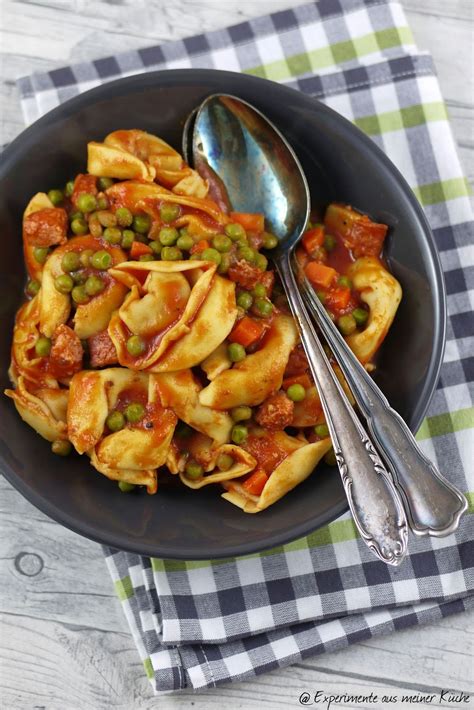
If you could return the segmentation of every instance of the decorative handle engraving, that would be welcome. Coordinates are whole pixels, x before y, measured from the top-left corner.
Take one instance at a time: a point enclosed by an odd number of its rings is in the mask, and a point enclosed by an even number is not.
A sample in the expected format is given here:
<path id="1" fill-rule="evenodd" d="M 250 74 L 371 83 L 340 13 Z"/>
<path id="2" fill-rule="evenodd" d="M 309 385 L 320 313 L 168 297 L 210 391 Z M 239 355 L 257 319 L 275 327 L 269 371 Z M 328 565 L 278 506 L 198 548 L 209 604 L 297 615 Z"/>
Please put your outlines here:
<path id="1" fill-rule="evenodd" d="M 402 502 L 391 478 L 351 406 L 328 360 L 307 313 L 291 267 L 289 255 L 281 254 L 275 261 L 286 291 L 292 311 L 299 326 L 303 345 L 317 386 L 329 429 L 337 462 L 354 521 L 364 541 L 374 554 L 387 564 L 398 565 L 406 555 L 408 528 Z"/>
<path id="2" fill-rule="evenodd" d="M 459 525 L 460 518 L 467 508 L 467 502 L 464 496 L 457 488 L 444 478 L 434 465 L 426 457 L 418 446 L 412 434 L 399 414 L 391 408 L 386 398 L 352 352 L 333 324 L 308 282 L 304 279 L 301 284 L 303 294 L 344 375 L 359 408 L 366 419 L 369 431 L 375 443 L 385 458 L 405 507 L 410 527 L 415 534 L 439 537 L 447 535 L 455 531 Z"/>

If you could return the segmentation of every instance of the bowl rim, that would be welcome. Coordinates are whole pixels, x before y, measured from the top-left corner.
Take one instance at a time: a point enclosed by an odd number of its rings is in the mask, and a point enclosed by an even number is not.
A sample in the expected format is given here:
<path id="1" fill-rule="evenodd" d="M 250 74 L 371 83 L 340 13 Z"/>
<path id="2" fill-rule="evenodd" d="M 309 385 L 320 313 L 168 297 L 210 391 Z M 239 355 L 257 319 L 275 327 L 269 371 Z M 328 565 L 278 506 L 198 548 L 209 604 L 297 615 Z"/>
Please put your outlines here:
<path id="1" fill-rule="evenodd" d="M 422 230 L 429 257 L 429 275 L 435 309 L 433 346 L 423 385 L 408 424 L 412 432 L 416 434 L 427 411 L 437 386 L 444 355 L 447 323 L 447 295 L 441 261 L 429 223 L 421 205 L 398 168 L 371 139 L 346 118 L 314 97 L 277 82 L 241 73 L 212 69 L 187 68 L 159 70 L 119 78 L 83 92 L 67 100 L 46 113 L 21 132 L 4 150 L 0 157 L 0 175 L 7 173 L 16 156 L 17 150 L 25 151 L 29 145 L 36 143 L 36 131 L 58 119 L 68 118 L 95 101 L 111 98 L 119 87 L 125 91 L 137 91 L 155 87 L 159 84 L 164 88 L 188 80 L 194 82 L 212 83 L 212 78 L 218 76 L 233 81 L 242 81 L 261 86 L 276 85 L 281 93 L 293 99 L 297 96 L 321 112 L 331 116 L 351 142 L 358 142 L 362 149 L 370 151 L 397 183 L 409 203 Z M 279 546 L 304 536 L 331 522 L 349 509 L 345 498 L 328 510 L 301 524 L 295 524 L 289 531 L 272 534 L 266 543 L 240 543 L 224 547 L 219 551 L 203 557 L 197 556 L 195 550 L 169 545 L 160 549 L 160 544 L 151 546 L 129 539 L 117 545 L 117 537 L 66 512 L 31 487 L 18 477 L 4 457 L 0 456 L 1 469 L 7 479 L 27 500 L 52 519 L 69 529 L 96 542 L 110 547 L 148 556 L 182 560 L 209 560 L 253 554 Z"/>

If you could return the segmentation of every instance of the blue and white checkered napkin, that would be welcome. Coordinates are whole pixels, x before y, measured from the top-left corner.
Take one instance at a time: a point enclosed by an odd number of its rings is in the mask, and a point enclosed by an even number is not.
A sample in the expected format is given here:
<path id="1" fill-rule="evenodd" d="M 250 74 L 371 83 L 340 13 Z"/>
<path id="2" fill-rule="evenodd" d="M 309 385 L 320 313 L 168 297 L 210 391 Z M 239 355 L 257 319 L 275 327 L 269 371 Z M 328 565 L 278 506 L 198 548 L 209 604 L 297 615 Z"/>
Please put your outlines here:
<path id="1" fill-rule="evenodd" d="M 472 221 L 468 189 L 461 170 L 431 58 L 418 52 L 399 3 L 385 0 L 321 0 L 317 2 L 250 21 L 220 31 L 24 78 L 18 82 L 26 120 L 31 121 L 67 98 L 113 78 L 163 68 L 206 67 L 241 71 L 285 83 L 318 98 L 365 130 L 401 170 L 425 208 L 439 248 L 446 279 L 449 315 L 446 354 L 440 382 L 418 437 L 425 452 L 465 492 L 474 491 L 472 456 L 473 411 L 470 389 L 474 371 L 474 330 L 471 316 L 474 256 L 470 240 Z M 183 562 L 153 559 L 106 549 L 107 562 L 147 673 L 157 692 L 212 686 L 231 680 L 239 680 L 380 634 L 437 619 L 474 606 L 473 547 L 473 514 L 465 516 L 457 533 L 445 539 L 411 539 L 411 552 L 399 570 L 380 564 L 362 544 L 348 515 L 303 539 L 261 554 L 213 562 Z"/>

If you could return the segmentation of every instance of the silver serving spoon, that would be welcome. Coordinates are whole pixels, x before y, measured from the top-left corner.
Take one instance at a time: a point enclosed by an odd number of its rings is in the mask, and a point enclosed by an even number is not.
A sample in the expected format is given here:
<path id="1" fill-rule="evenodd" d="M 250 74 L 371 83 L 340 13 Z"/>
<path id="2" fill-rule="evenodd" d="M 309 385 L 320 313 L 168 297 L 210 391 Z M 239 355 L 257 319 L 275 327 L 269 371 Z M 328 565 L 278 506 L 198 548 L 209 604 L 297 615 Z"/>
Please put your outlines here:
<path id="1" fill-rule="evenodd" d="M 292 250 L 303 232 L 309 216 L 309 192 L 305 177 L 294 153 L 280 134 L 255 108 L 232 96 L 216 95 L 204 100 L 196 115 L 188 120 L 183 146 L 185 158 L 204 176 L 212 178 L 213 187 L 218 187 L 220 203 L 231 204 L 236 211 L 264 212 L 280 243 L 272 255 L 301 334 L 301 338 L 318 390 L 330 433 L 337 462 L 353 518 L 362 538 L 375 555 L 388 564 L 399 565 L 407 551 L 408 528 L 402 502 L 393 482 L 359 421 L 328 360 L 304 305 L 291 265 Z M 192 129 L 192 142 L 186 137 Z"/>
<path id="2" fill-rule="evenodd" d="M 347 380 L 361 411 L 367 419 L 369 430 L 386 458 L 397 488 L 403 500 L 411 529 L 418 535 L 444 536 L 457 529 L 461 516 L 467 507 L 467 500 L 453 485 L 446 480 L 429 460 L 423 455 L 410 431 L 399 415 L 391 408 L 383 394 L 350 350 L 307 281 L 302 279 L 303 293 Z M 268 200 L 259 203 L 261 195 L 254 196 L 255 175 L 246 162 L 249 158 L 244 149 L 243 158 L 231 169 L 235 155 L 215 154 L 215 148 L 229 146 L 229 139 L 235 140 L 235 129 L 240 138 L 254 125 L 250 132 L 254 150 L 249 157 L 272 167 L 273 173 L 269 180 L 283 186 L 282 194 L 288 193 L 288 200 L 298 199 L 297 203 L 286 208 L 292 219 L 290 223 L 296 232 L 298 210 L 307 210 L 308 190 L 307 183 L 300 165 L 293 152 L 276 128 L 254 108 L 236 98 L 215 96 L 206 100 L 202 106 L 193 147 L 188 140 L 196 114 L 190 116 L 184 138 L 185 153 L 189 156 L 192 147 L 198 169 L 200 164 L 208 165 L 217 172 L 229 186 L 235 208 L 250 211 L 261 211 L 263 203 L 279 239 L 286 238 L 285 226 L 280 223 L 281 217 L 272 207 L 271 184 L 265 188 Z M 239 182 L 248 166 L 247 190 L 242 183 L 234 193 L 233 182 L 227 182 L 227 172 L 239 174 Z M 289 233 L 290 240 L 285 242 L 287 257 L 298 238 Z M 285 158 L 283 165 L 279 164 L 281 148 L 283 144 Z M 213 140 L 214 125 L 222 135 Z M 288 187 L 291 182 L 297 187 L 289 193 Z M 280 246 L 278 263 L 284 258 Z M 260 159 L 256 151 L 259 147 L 262 154 Z M 292 158 L 293 163 L 289 171 L 287 167 Z"/>

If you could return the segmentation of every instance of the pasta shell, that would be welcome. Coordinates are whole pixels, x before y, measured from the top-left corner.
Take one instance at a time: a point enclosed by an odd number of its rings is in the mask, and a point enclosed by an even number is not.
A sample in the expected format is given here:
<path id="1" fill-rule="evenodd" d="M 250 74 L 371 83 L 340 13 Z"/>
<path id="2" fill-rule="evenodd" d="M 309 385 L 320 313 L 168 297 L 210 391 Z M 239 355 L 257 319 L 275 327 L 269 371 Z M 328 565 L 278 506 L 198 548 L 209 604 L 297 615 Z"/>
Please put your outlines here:
<path id="1" fill-rule="evenodd" d="M 154 262 L 127 262 L 112 270 L 111 275 L 129 285 L 134 284 L 119 311 L 112 316 L 108 331 L 117 351 L 120 365 L 136 370 L 148 370 L 152 372 L 170 372 L 189 368 L 198 364 L 226 338 L 232 327 L 237 313 L 234 284 L 216 275 L 216 264 L 203 261 L 187 261 L 169 262 L 158 261 Z M 176 301 L 177 288 L 183 294 L 183 278 L 188 282 L 190 289 L 187 301 L 175 321 L 163 328 L 157 328 L 154 333 L 149 329 L 154 317 L 157 322 L 157 316 L 147 318 L 145 326 L 147 332 L 146 349 L 142 356 L 134 357 L 127 352 L 126 343 L 132 332 L 138 334 L 144 327 L 143 314 L 156 301 L 156 310 L 164 311 L 164 302 L 169 298 L 168 310 L 172 312 L 172 306 Z M 156 291 L 159 285 L 170 284 L 171 274 L 175 277 L 173 287 L 167 295 L 165 290 Z M 147 290 L 151 283 L 156 292 Z M 138 302 L 147 301 L 142 308 Z"/>
<path id="2" fill-rule="evenodd" d="M 48 441 L 64 440 L 68 438 L 67 432 L 66 415 L 68 396 L 68 390 L 64 389 L 45 388 L 29 391 L 27 387 L 27 382 L 24 377 L 20 376 L 15 390 L 5 390 L 5 394 L 12 399 L 18 412 L 23 420 L 39 434 Z"/>
<path id="3" fill-rule="evenodd" d="M 281 314 L 275 317 L 265 337 L 260 349 L 232 367 L 218 375 L 206 388 L 201 391 L 199 397 L 201 404 L 218 409 L 228 409 L 242 405 L 254 406 L 260 404 L 272 393 L 279 389 L 282 383 L 284 371 L 291 351 L 297 343 L 298 335 L 296 325 L 291 317 Z"/>
<path id="4" fill-rule="evenodd" d="M 354 288 L 360 292 L 360 297 L 369 307 L 369 315 L 366 326 L 362 332 L 357 332 L 346 337 L 346 341 L 359 360 L 364 364 L 369 362 L 385 338 L 395 316 L 402 294 L 401 286 L 395 278 L 385 269 L 376 257 L 363 257 L 356 260 L 349 269 L 348 275 L 352 280 Z"/>

